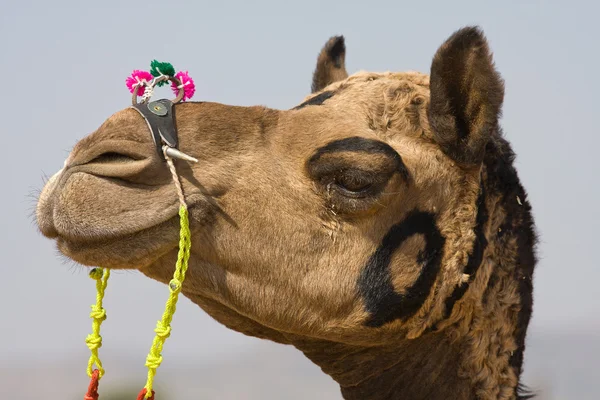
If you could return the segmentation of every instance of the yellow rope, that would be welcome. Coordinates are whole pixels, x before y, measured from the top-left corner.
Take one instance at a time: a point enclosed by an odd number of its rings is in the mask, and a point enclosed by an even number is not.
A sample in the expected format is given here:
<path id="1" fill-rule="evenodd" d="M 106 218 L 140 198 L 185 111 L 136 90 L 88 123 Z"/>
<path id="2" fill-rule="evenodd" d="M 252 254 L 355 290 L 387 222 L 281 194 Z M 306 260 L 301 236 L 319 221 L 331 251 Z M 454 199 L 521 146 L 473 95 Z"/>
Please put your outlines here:
<path id="1" fill-rule="evenodd" d="M 165 310 L 155 329 L 156 334 L 146 360 L 146 366 L 148 370 L 145 399 L 149 398 L 153 395 L 152 388 L 156 371 L 162 362 L 162 350 L 165 342 L 171 332 L 171 322 L 176 309 L 176 304 L 181 291 L 188 265 L 191 243 L 191 236 L 187 206 L 185 202 L 182 189 L 173 162 L 165 152 L 165 157 L 173 177 L 180 203 L 179 215 L 180 219 L 180 232 L 178 256 L 173 278 L 169 284 L 170 295 L 166 303 Z M 96 304 L 91 306 L 92 310 L 90 316 L 93 320 L 92 333 L 87 336 L 86 343 L 92 354 L 88 363 L 87 374 L 92 377 L 94 363 L 99 371 L 99 380 L 105 373 L 98 355 L 98 350 L 102 344 L 102 338 L 100 334 L 100 325 L 106 318 L 106 312 L 102 305 L 104 294 L 110 274 L 109 269 L 95 268 L 90 273 L 90 277 L 96 281 L 97 294 L 96 299 Z"/>
<path id="2" fill-rule="evenodd" d="M 147 381 L 145 386 L 146 392 L 145 399 L 151 397 L 153 383 L 156 372 L 162 361 L 162 349 L 165 341 L 170 336 L 171 330 L 170 324 L 176 309 L 176 305 L 188 267 L 188 262 L 190 254 L 191 240 L 191 233 L 189 228 L 188 211 L 186 205 L 182 204 L 179 210 L 180 222 L 180 234 L 178 258 L 173 279 L 169 283 L 170 294 L 162 318 L 157 324 L 155 329 L 156 335 L 153 342 L 145 364 L 148 369 Z"/>
<path id="3" fill-rule="evenodd" d="M 111 272 L 107 269 L 95 268 L 90 271 L 90 277 L 96 281 L 96 287 L 97 291 L 96 300 L 96 304 L 92 305 L 90 316 L 93 320 L 92 325 L 92 333 L 87 336 L 85 341 L 91 352 L 91 355 L 88 362 L 87 371 L 88 376 L 92 377 L 93 365 L 95 364 L 99 371 L 99 377 L 101 378 L 105 373 L 98 355 L 98 350 L 102 344 L 102 338 L 100 335 L 100 328 L 101 324 L 106 318 L 106 312 L 103 306 L 103 299 L 105 290 L 107 286 L 107 282 Z"/>

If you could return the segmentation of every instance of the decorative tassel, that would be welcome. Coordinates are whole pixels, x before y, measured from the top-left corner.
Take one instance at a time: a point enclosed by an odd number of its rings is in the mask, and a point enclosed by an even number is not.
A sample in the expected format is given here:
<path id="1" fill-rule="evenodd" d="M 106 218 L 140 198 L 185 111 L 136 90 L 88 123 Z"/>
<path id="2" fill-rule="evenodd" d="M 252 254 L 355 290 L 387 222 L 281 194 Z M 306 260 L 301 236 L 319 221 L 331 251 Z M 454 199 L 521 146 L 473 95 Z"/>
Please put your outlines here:
<path id="1" fill-rule="evenodd" d="M 151 67 L 150 72 L 154 77 L 158 77 L 162 75 L 171 77 L 175 76 L 175 70 L 172 64 L 165 62 L 160 62 L 156 60 L 153 60 L 150 65 Z M 162 81 L 157 83 L 157 87 L 161 87 L 167 83 L 167 81 Z"/>
<path id="2" fill-rule="evenodd" d="M 160 62 L 152 59 L 150 72 L 141 70 L 134 70 L 131 75 L 126 80 L 126 84 L 131 94 L 137 86 L 136 95 L 138 96 L 151 97 L 153 87 L 162 87 L 170 81 L 163 78 L 157 82 L 157 78 L 162 76 L 170 78 L 177 78 L 181 85 L 171 82 L 171 89 L 177 97 L 181 88 L 183 88 L 184 93 L 181 101 L 189 100 L 195 93 L 195 84 L 192 78 L 189 76 L 188 71 L 180 71 L 176 73 L 172 64 L 165 62 Z"/>
<path id="3" fill-rule="evenodd" d="M 99 377 L 100 373 L 98 369 L 95 369 L 92 374 L 89 386 L 87 391 L 84 397 L 84 400 L 98 400 L 99 398 L 98 389 L 99 381 Z"/>
<path id="4" fill-rule="evenodd" d="M 126 79 L 126 84 L 130 92 L 133 93 L 135 86 L 140 83 L 144 81 L 149 84 L 152 81 L 153 77 L 149 72 L 140 70 L 134 70 L 131 75 L 131 76 Z M 145 89 L 145 85 L 137 85 L 137 96 L 143 96 Z"/>
<path id="5" fill-rule="evenodd" d="M 181 83 L 183 85 L 184 93 L 182 100 L 183 101 L 190 99 L 194 95 L 195 91 L 195 85 L 193 79 L 189 76 L 187 71 L 179 71 L 175 76 Z M 173 91 L 176 96 L 179 94 L 180 87 L 173 82 L 172 81 L 171 86 Z"/>

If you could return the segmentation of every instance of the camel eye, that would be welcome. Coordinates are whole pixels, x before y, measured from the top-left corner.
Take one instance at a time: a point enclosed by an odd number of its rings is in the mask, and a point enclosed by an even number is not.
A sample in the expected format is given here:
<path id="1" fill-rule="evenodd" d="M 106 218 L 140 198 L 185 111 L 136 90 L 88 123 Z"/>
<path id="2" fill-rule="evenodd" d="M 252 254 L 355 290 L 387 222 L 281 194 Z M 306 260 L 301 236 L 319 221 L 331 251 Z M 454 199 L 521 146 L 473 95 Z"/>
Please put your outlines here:
<path id="1" fill-rule="evenodd" d="M 338 190 L 339 190 L 345 195 L 352 197 L 364 197 L 368 195 L 374 183 L 374 178 L 371 173 L 357 170 L 348 170 L 335 177 L 334 182 Z"/>
<path id="2" fill-rule="evenodd" d="M 336 164 L 337 168 L 326 168 L 334 166 L 330 164 L 325 166 L 318 172 L 325 173 L 317 179 L 318 185 L 316 190 L 321 190 L 328 206 L 336 210 L 337 215 L 356 215 L 358 213 L 373 209 L 380 204 L 381 194 L 391 179 L 394 174 L 386 171 L 376 170 L 366 170 L 353 165 L 341 167 Z"/>
<path id="3" fill-rule="evenodd" d="M 328 207 L 335 208 L 337 215 L 357 215 L 368 210 L 374 210 L 386 201 L 382 197 L 385 188 L 390 185 L 398 185 L 408 181 L 408 172 L 399 154 L 392 148 L 384 142 L 360 137 L 349 137 L 344 139 L 337 140 L 317 149 L 306 163 L 306 171 L 308 175 L 315 184 L 314 188 L 318 194 L 322 195 Z"/>

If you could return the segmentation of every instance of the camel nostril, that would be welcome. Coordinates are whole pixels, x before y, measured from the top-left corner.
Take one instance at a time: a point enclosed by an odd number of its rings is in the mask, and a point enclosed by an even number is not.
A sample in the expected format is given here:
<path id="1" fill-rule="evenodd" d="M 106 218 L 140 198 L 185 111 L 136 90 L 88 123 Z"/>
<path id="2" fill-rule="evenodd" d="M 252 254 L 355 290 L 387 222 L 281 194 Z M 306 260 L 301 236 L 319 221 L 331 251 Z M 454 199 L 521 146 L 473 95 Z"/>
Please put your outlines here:
<path id="1" fill-rule="evenodd" d="M 86 164 L 103 164 L 112 163 L 110 164 L 119 163 L 125 163 L 140 160 L 121 153 L 113 152 L 105 152 L 94 158 Z"/>
<path id="2" fill-rule="evenodd" d="M 130 180 L 139 176 L 144 171 L 149 171 L 156 164 L 155 162 L 158 157 L 149 157 L 145 154 L 148 149 L 140 148 L 139 144 L 117 143 L 117 144 L 105 142 L 89 149 L 84 149 L 75 155 L 74 160 L 70 162 L 69 169 L 72 172 L 79 172 L 88 173 L 96 176 L 103 177 L 126 179 Z"/>

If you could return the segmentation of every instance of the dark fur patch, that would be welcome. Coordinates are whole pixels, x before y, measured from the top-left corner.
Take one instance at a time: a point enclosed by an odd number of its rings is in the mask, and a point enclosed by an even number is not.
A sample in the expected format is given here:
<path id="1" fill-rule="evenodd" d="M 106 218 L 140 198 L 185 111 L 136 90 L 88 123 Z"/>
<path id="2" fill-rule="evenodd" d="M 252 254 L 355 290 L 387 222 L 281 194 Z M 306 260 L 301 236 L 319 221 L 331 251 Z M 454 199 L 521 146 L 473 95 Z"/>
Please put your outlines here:
<path id="1" fill-rule="evenodd" d="M 509 362 L 514 369 L 517 376 L 521 376 L 526 333 L 532 313 L 533 303 L 533 276 L 534 268 L 537 262 L 535 252 L 537 238 L 530 204 L 527 200 L 526 193 L 518 178 L 518 174 L 513 164 L 515 155 L 507 141 L 500 134 L 495 136 L 488 144 L 484 162 L 488 171 L 488 180 L 487 185 L 489 193 L 494 193 L 501 197 L 501 203 L 507 217 L 501 227 L 500 236 L 516 236 L 517 242 L 517 257 L 514 269 L 514 278 L 518 283 L 521 307 L 518 314 L 517 327 L 515 334 L 517 349 L 512 355 Z M 532 397 L 521 397 L 524 399 Z"/>
<path id="2" fill-rule="evenodd" d="M 404 179 L 408 179 L 409 175 L 408 171 L 400 155 L 389 145 L 380 141 L 356 136 L 330 142 L 326 145 L 318 149 L 309 160 L 308 163 L 313 163 L 319 160 L 321 156 L 328 153 L 343 152 L 354 152 L 375 153 L 384 154 L 392 159 L 396 164 L 396 170 L 401 174 Z"/>
<path id="3" fill-rule="evenodd" d="M 470 284 L 475 278 L 478 270 L 483 260 L 483 255 L 488 244 L 485 234 L 485 225 L 489 218 L 488 211 L 485 203 L 486 199 L 484 186 L 482 183 L 481 191 L 477 202 L 478 208 L 476 220 L 476 225 L 474 229 L 476 236 L 475 241 L 466 266 L 465 265 L 464 273 L 469 275 L 469 280 L 461 285 L 457 286 L 452 293 L 450 297 L 445 300 L 445 309 L 444 318 L 448 318 L 451 314 L 455 303 L 463 297 L 467 290 Z"/>
<path id="4" fill-rule="evenodd" d="M 312 81 L 311 88 L 312 93 L 318 92 L 330 84 L 337 81 L 344 79 L 348 76 L 345 66 L 345 55 L 346 51 L 345 40 L 343 36 L 335 36 L 330 38 L 321 51 L 318 58 Z"/>
<path id="5" fill-rule="evenodd" d="M 358 280 L 358 287 L 360 294 L 364 300 L 365 306 L 370 315 L 365 324 L 371 327 L 379 327 L 397 319 L 406 319 L 414 315 L 421 307 L 427 298 L 439 272 L 445 239 L 437 228 L 434 215 L 426 212 L 413 211 L 401 222 L 393 226 L 388 232 L 375 252 L 369 259 Z M 407 239 L 416 234 L 423 234 L 425 238 L 425 248 L 420 255 L 417 261 L 423 265 L 421 272 L 413 285 L 407 288 L 403 295 L 395 292 L 392 282 L 390 263 L 394 253 Z"/>
<path id="6" fill-rule="evenodd" d="M 327 52 L 331 61 L 332 61 L 335 68 L 342 68 L 344 63 L 344 59 L 346 48 L 345 44 L 345 40 L 343 36 L 336 36 L 329 47 L 327 48 Z"/>
<path id="7" fill-rule="evenodd" d="M 294 110 L 298 110 L 303 108 L 307 106 L 316 105 L 321 105 L 328 99 L 334 96 L 336 92 L 332 91 L 325 91 L 311 98 L 297 106 L 292 109 Z"/>

